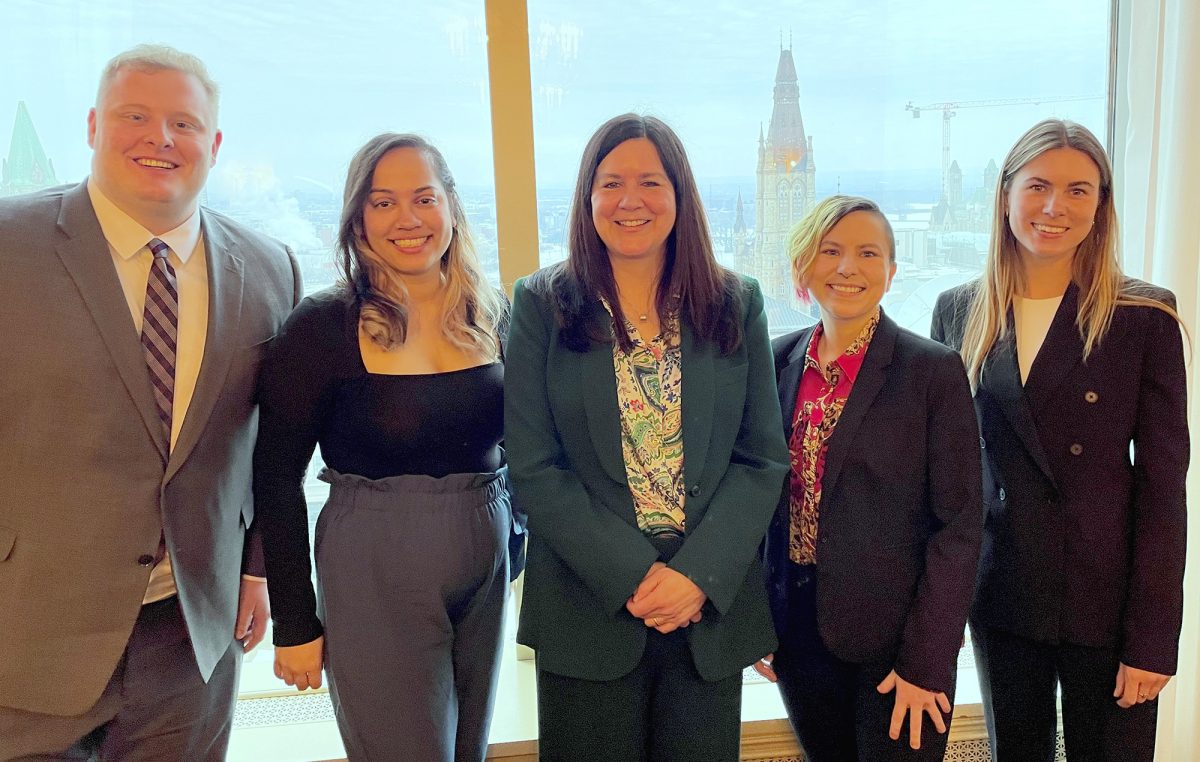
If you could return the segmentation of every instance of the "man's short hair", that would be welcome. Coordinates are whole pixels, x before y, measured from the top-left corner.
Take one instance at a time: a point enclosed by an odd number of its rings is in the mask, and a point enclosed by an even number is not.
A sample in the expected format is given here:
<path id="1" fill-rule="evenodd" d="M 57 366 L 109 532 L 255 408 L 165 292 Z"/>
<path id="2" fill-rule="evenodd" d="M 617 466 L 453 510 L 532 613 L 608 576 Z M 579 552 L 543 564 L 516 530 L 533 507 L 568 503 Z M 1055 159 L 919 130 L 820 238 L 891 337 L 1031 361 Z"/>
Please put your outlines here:
<path id="1" fill-rule="evenodd" d="M 164 45 L 140 44 L 113 57 L 106 65 L 101 75 L 95 103 L 98 107 L 106 90 L 113 80 L 122 69 L 129 68 L 144 72 L 153 72 L 165 70 L 177 71 L 192 75 L 200 82 L 207 94 L 212 107 L 214 127 L 216 126 L 219 103 L 219 87 L 211 78 L 204 63 L 195 56 Z"/>

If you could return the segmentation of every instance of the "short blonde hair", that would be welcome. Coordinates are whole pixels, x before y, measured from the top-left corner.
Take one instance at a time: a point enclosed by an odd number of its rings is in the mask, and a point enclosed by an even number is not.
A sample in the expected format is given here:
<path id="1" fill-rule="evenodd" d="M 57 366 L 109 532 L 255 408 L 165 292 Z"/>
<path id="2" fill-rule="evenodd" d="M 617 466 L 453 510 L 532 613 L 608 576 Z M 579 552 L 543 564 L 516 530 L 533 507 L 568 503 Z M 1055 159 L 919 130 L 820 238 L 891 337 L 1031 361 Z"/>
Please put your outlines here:
<path id="1" fill-rule="evenodd" d="M 166 70 L 182 72 L 194 76 L 200 83 L 208 96 L 212 108 L 213 126 L 215 130 L 219 108 L 219 87 L 211 78 L 205 65 L 198 57 L 164 45 L 140 44 L 113 57 L 106 65 L 101 74 L 95 103 L 98 107 L 109 86 L 121 70 L 127 68 L 143 72 L 154 72 Z"/>
<path id="2" fill-rule="evenodd" d="M 822 200 L 793 227 L 788 236 L 786 248 L 791 264 L 792 280 L 798 297 L 806 304 L 810 301 L 808 293 L 801 285 L 804 277 L 811 268 L 817 256 L 820 243 L 838 222 L 851 213 L 860 211 L 871 212 L 881 220 L 887 232 L 888 256 L 889 263 L 894 263 L 896 247 L 894 233 L 889 221 L 875 202 L 862 197 L 843 195 L 833 195 Z"/>

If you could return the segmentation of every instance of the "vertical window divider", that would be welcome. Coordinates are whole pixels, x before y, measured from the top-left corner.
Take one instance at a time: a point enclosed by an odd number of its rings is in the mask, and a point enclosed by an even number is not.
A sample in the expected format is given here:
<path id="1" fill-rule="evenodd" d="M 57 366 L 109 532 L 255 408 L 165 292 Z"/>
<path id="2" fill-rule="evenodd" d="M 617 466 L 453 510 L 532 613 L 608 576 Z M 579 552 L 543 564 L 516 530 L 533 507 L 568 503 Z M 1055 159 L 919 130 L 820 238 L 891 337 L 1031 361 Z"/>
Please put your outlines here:
<path id="1" fill-rule="evenodd" d="M 536 270 L 539 265 L 539 244 L 533 134 L 532 97 L 527 5 L 525 0 L 485 0 L 489 89 L 491 106 L 498 248 L 501 282 L 510 294 L 515 280 Z"/>

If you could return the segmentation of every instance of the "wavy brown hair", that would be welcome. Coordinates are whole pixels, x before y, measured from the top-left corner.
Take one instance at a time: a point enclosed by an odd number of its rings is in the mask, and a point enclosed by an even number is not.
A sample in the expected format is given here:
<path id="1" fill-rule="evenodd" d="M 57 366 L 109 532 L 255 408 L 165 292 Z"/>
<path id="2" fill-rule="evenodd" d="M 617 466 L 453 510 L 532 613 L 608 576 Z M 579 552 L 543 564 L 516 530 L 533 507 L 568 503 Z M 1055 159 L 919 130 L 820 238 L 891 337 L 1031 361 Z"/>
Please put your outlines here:
<path id="1" fill-rule="evenodd" d="M 403 281 L 386 262 L 372 251 L 367 243 L 363 223 L 363 211 L 369 195 L 375 169 L 384 156 L 393 150 L 411 148 L 422 152 L 445 189 L 450 204 L 453 229 L 451 240 L 439 263 L 445 286 L 442 325 L 443 334 L 453 344 L 466 351 L 479 352 L 490 358 L 498 357 L 499 347 L 496 333 L 504 308 L 500 294 L 484 280 L 477 258 L 469 225 L 452 175 L 441 153 L 424 138 L 412 134 L 384 133 L 370 140 L 353 157 L 348 170 L 338 237 L 339 266 L 343 285 L 358 302 L 360 325 L 373 342 L 387 350 L 401 344 L 406 340 L 409 315 L 408 293 Z"/>

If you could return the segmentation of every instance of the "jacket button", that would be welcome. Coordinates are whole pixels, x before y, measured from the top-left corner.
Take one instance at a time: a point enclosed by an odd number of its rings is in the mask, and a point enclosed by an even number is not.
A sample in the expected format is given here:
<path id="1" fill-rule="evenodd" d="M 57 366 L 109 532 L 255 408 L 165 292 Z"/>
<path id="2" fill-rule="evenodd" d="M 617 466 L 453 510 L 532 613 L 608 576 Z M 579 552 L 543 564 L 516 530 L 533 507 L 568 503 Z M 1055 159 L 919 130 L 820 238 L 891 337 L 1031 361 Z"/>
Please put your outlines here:
<path id="1" fill-rule="evenodd" d="M 700 485 L 695 485 L 689 490 L 689 494 L 694 497 L 699 495 L 701 491 Z"/>
<path id="2" fill-rule="evenodd" d="M 1076 443 L 1070 446 L 1069 451 L 1072 455 L 1077 456 L 1081 455 L 1083 452 L 1083 445 Z"/>
<path id="3" fill-rule="evenodd" d="M 1095 403 L 1099 400 L 1099 395 L 1094 391 L 1089 390 L 1084 394 L 1084 398 L 1086 402 L 1091 403 Z"/>
<path id="4" fill-rule="evenodd" d="M 1004 488 L 1000 488 L 998 495 L 1000 501 L 1006 501 L 1006 492 Z"/>
<path id="5" fill-rule="evenodd" d="M 981 436 L 980 438 L 979 436 L 979 441 L 981 449 L 986 449 L 986 444 L 985 439 Z"/>
<path id="6" fill-rule="evenodd" d="M 144 554 L 138 557 L 137 562 L 140 566 L 151 566 L 154 561 L 154 556 L 148 554 Z"/>

